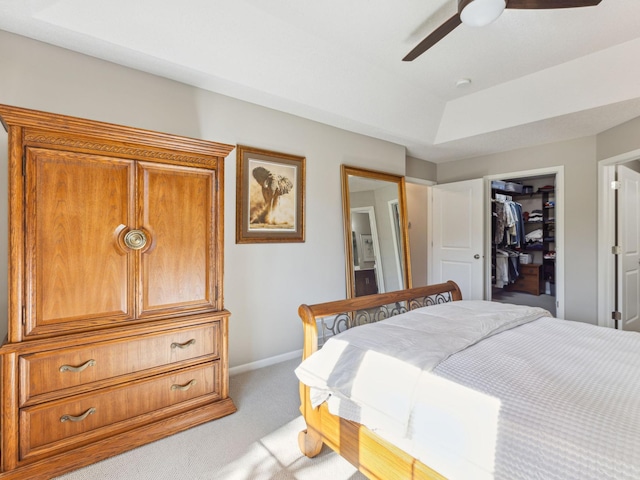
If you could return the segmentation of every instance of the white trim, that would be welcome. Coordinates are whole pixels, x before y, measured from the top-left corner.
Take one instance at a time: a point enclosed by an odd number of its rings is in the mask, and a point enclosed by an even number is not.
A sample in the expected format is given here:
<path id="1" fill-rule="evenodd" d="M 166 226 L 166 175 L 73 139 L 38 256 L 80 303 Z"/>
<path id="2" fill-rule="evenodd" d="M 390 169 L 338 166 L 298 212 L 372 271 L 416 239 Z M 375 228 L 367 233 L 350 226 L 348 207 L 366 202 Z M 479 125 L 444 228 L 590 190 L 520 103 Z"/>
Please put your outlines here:
<path id="1" fill-rule="evenodd" d="M 614 278 L 615 266 L 614 257 L 611 253 L 611 248 L 614 244 L 615 238 L 614 228 L 615 220 L 614 196 L 609 184 L 614 178 L 616 165 L 640 159 L 640 149 L 631 151 L 602 160 L 598 162 L 598 210 L 597 229 L 598 233 L 597 260 L 597 301 L 598 325 L 613 328 L 614 324 L 610 313 L 614 311 L 615 300 L 614 295 Z"/>
<path id="2" fill-rule="evenodd" d="M 434 253 L 433 242 L 433 233 L 434 229 L 433 214 L 433 186 L 429 186 L 427 189 L 427 207 L 428 211 L 427 222 L 427 260 L 428 264 L 427 273 L 427 284 L 429 285 L 435 283 L 433 279 L 433 274 L 432 261 Z"/>
<path id="3" fill-rule="evenodd" d="M 405 182 L 407 182 L 415 184 L 419 184 L 429 186 L 435 185 L 438 183 L 437 182 L 429 180 L 419 178 L 415 177 L 405 177 Z"/>
<path id="4" fill-rule="evenodd" d="M 230 368 L 229 371 L 229 376 L 232 376 L 272 365 L 297 358 L 299 358 L 301 362 L 302 360 L 303 349 L 298 350 L 275 356 L 249 363 Z"/>
<path id="5" fill-rule="evenodd" d="M 399 233 L 400 225 L 395 222 L 396 218 L 394 209 L 394 205 L 399 213 L 399 199 L 394 199 L 387 202 L 389 214 L 391 232 L 393 241 L 394 256 L 395 260 L 398 285 L 402 286 L 404 285 L 403 278 L 403 274 L 401 262 L 401 251 L 397 248 L 400 242 Z"/>
<path id="6" fill-rule="evenodd" d="M 625 163 L 636 160 L 640 159 L 640 148 L 632 151 L 621 154 L 599 161 L 599 165 L 605 166 Z"/>
<path id="7" fill-rule="evenodd" d="M 483 177 L 486 183 L 485 188 L 485 206 L 486 212 L 491 212 L 490 184 L 491 180 L 532 177 L 550 175 L 555 175 L 555 199 L 556 203 L 555 216 L 556 236 L 555 240 L 556 248 L 555 271 L 556 279 L 556 318 L 565 318 L 565 280 L 564 276 L 565 268 L 564 256 L 565 252 L 564 243 L 564 222 L 565 200 L 564 166 L 557 166 L 523 171 L 488 175 Z M 491 299 L 491 226 L 491 220 L 490 215 L 485 215 L 485 270 L 487 278 L 485 280 L 486 287 L 485 298 Z"/>

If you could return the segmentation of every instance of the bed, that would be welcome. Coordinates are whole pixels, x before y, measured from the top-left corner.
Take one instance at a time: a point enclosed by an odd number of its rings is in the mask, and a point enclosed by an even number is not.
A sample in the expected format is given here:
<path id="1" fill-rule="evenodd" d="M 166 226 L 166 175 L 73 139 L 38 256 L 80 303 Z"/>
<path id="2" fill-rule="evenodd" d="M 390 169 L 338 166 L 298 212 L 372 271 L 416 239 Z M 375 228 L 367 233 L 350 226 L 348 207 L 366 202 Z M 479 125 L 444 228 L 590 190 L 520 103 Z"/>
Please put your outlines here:
<path id="1" fill-rule="evenodd" d="M 304 359 L 296 370 L 300 383 L 301 409 L 307 428 L 298 435 L 300 450 L 310 458 L 318 454 L 325 443 L 372 479 L 505 479 L 528 478 L 551 479 L 640 479 L 640 334 L 552 318 L 544 309 L 480 301 L 464 301 L 454 281 L 442 284 L 313 305 L 300 305 L 299 312 L 304 328 Z"/>

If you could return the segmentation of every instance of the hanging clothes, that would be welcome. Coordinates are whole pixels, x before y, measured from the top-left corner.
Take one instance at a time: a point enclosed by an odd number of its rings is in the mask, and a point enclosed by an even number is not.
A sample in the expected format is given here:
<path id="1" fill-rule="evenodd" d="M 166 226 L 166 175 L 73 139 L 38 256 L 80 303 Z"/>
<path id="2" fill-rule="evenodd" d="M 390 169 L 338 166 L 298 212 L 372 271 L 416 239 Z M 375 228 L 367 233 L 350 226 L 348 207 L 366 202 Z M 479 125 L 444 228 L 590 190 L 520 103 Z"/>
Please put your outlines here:
<path id="1" fill-rule="evenodd" d="M 519 252 L 502 248 L 496 249 L 496 278 L 495 287 L 502 288 L 507 285 L 512 284 L 519 278 L 520 265 L 519 260 Z"/>
<path id="2" fill-rule="evenodd" d="M 509 284 L 509 272 L 508 261 L 509 255 L 504 252 L 500 251 L 496 251 L 495 258 L 496 275 L 495 280 L 495 286 L 499 288 L 503 288 L 504 286 Z"/>
<path id="3" fill-rule="evenodd" d="M 506 225 L 506 219 L 505 206 L 504 202 L 495 201 L 495 221 L 494 238 L 493 243 L 496 245 L 500 245 L 503 241 Z"/>
<path id="4" fill-rule="evenodd" d="M 507 198 L 496 198 L 493 203 L 494 207 L 492 214 L 493 236 L 493 242 L 496 247 L 493 262 L 495 270 L 495 286 L 499 288 L 512 284 L 519 278 L 520 267 L 519 252 L 514 250 L 523 247 L 525 243 L 525 232 L 522 205 Z"/>
<path id="5" fill-rule="evenodd" d="M 521 204 L 511 201 L 495 201 L 495 221 L 494 244 L 500 246 L 504 246 L 517 248 L 521 247 L 524 242 L 525 232 L 524 227 L 524 223 Z"/>

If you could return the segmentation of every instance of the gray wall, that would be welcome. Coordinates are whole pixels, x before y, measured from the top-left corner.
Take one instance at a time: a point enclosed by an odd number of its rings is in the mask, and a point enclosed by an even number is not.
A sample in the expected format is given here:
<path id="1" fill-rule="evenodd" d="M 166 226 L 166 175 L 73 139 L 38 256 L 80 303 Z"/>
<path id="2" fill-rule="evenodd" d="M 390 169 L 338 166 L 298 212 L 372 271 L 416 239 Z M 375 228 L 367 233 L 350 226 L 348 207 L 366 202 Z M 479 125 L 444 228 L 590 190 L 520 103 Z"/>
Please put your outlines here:
<path id="1" fill-rule="evenodd" d="M 413 177 L 426 180 L 436 181 L 437 175 L 437 164 L 427 161 L 418 159 L 413 157 L 407 156 L 406 159 L 406 177 Z"/>
<path id="2" fill-rule="evenodd" d="M 565 194 L 565 318 L 597 324 L 597 270 L 597 182 L 596 137 L 584 138 L 469 159 L 439 164 L 437 174 L 438 183 L 445 183 L 482 177 L 486 175 L 503 174 L 546 167 L 564 166 Z"/>
<path id="3" fill-rule="evenodd" d="M 340 165 L 345 164 L 405 175 L 405 150 L 402 146 L 356 134 L 206 91 L 0 31 L 0 103 L 66 114 L 120 124 L 179 134 L 233 144 L 242 144 L 306 157 L 307 174 L 306 191 L 306 242 L 297 244 L 235 244 L 235 151 L 230 154 L 225 163 L 225 305 L 232 313 L 230 324 L 230 366 L 239 366 L 302 349 L 302 331 L 296 308 L 302 303 L 313 303 L 346 297 L 340 174 Z M 7 199 L 4 195 L 0 207 L 0 311 L 7 311 Z M 0 134 L 0 170 L 7 171 L 6 134 Z M 1 187 L 7 192 L 6 175 L 0 175 Z M 0 336 L 6 334 L 6 321 L 0 321 Z"/>
<path id="4" fill-rule="evenodd" d="M 428 212 L 428 187 L 424 185 L 407 182 L 406 187 L 408 227 L 410 250 L 410 255 L 412 286 L 417 287 L 427 285 L 428 271 L 428 246 L 427 242 Z"/>
<path id="5" fill-rule="evenodd" d="M 428 214 L 428 188 L 422 184 L 407 182 L 406 187 L 408 227 L 409 237 L 411 273 L 412 286 L 416 287 L 427 285 L 428 269 L 428 253 L 427 236 Z M 406 161 L 406 176 L 433 182 L 437 181 L 437 164 L 427 161 L 407 156 Z"/>
<path id="6" fill-rule="evenodd" d="M 625 166 L 637 172 L 640 172 L 640 160 L 635 160 L 630 162 L 624 163 L 624 167 Z"/>
<path id="7" fill-rule="evenodd" d="M 640 149 L 640 117 L 631 120 L 597 135 L 597 161 L 603 160 Z"/>

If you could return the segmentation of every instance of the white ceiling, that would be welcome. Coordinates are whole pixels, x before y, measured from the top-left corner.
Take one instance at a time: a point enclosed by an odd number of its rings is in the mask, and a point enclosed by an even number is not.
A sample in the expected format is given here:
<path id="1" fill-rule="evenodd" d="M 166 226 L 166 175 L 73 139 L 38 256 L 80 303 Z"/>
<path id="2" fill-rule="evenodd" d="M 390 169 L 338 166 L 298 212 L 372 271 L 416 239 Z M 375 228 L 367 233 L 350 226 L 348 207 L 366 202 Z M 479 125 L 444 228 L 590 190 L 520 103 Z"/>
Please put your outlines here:
<path id="1" fill-rule="evenodd" d="M 478 29 L 462 25 L 414 62 L 400 61 L 430 31 L 438 16 L 455 10 L 455 0 L 0 0 L 0 29 L 19 34 L 237 98 L 406 146 L 409 155 L 436 163 L 595 134 L 640 115 L 640 0 L 605 0 L 597 7 L 550 10 L 506 10 L 495 23 Z M 468 87 L 456 88 L 457 79 L 471 78 Z"/>

